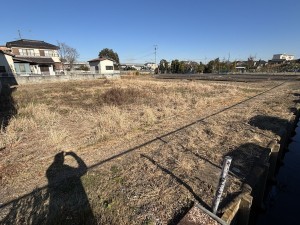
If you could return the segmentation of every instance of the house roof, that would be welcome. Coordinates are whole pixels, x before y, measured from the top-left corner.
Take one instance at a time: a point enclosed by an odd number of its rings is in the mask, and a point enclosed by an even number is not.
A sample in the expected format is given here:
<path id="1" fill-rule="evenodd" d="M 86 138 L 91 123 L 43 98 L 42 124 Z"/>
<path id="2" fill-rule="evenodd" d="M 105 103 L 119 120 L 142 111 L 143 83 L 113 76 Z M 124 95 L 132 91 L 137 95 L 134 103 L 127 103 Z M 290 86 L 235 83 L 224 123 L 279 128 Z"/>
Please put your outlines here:
<path id="1" fill-rule="evenodd" d="M 9 47 L 18 47 L 29 48 L 46 49 L 51 49 L 58 50 L 59 48 L 58 46 L 47 43 L 47 42 L 36 40 L 20 39 L 20 40 L 9 42 L 6 43 L 6 46 Z"/>
<path id="2" fill-rule="evenodd" d="M 5 46 L 1 45 L 0 46 L 0 50 L 7 52 L 11 52 L 11 49 Z"/>
<path id="3" fill-rule="evenodd" d="M 13 54 L 6 51 L 0 50 L 0 53 L 7 54 L 5 55 L 15 56 Z"/>
<path id="4" fill-rule="evenodd" d="M 33 63 L 29 60 L 27 60 L 23 58 L 18 58 L 14 57 L 13 60 L 15 62 L 22 62 Z"/>
<path id="5" fill-rule="evenodd" d="M 86 62 L 74 62 L 73 65 L 88 65 L 88 63 Z M 69 65 L 70 63 L 66 61 L 64 63 L 65 65 Z"/>
<path id="6" fill-rule="evenodd" d="M 88 60 L 88 62 L 95 62 L 99 61 L 108 60 L 115 62 L 113 59 L 101 57 L 99 58 L 99 57 L 91 60 Z"/>
<path id="7" fill-rule="evenodd" d="M 24 61 L 32 63 L 41 64 L 53 64 L 55 63 L 53 59 L 51 58 L 46 58 L 30 57 L 15 57 L 14 60 Z"/>

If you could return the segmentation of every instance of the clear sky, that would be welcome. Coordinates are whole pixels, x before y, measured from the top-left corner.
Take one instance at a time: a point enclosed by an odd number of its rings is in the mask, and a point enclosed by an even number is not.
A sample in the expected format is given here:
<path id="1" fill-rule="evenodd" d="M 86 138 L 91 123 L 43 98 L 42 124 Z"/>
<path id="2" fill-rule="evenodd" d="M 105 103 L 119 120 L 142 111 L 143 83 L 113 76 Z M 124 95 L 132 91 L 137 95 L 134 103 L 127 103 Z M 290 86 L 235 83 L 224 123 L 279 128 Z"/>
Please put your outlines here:
<path id="1" fill-rule="evenodd" d="M 79 61 L 85 61 L 97 57 L 100 50 L 104 48 L 110 48 L 118 53 L 121 62 L 138 62 L 143 63 L 154 60 L 154 45 L 157 45 L 157 63 L 161 59 L 167 59 L 192 60 L 206 62 L 215 58 L 235 60 L 245 60 L 250 56 L 256 56 L 256 59 L 271 59 L 273 54 L 280 53 L 288 53 L 300 58 L 300 0 L 153 0 L 149 1 L 137 0 L 71 0 L 17 0 L 13 1 L 1 0 L 0 27 L 0 46 L 7 42 L 19 39 L 18 29 L 23 39 L 43 40 L 56 45 L 57 41 L 64 42 L 70 46 L 76 48 L 80 55 Z"/>

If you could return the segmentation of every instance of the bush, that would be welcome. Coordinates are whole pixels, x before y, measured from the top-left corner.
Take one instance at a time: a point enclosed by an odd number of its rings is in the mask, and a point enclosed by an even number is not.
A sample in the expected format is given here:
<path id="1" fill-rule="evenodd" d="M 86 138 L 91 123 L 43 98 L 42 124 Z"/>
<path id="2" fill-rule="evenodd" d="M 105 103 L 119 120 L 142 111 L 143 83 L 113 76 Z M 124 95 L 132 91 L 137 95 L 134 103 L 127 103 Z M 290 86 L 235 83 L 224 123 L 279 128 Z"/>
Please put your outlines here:
<path id="1" fill-rule="evenodd" d="M 133 88 L 126 88 L 128 89 L 117 88 L 115 87 L 110 89 L 109 90 L 102 94 L 98 100 L 99 103 L 102 104 L 113 105 L 117 106 L 129 104 L 132 104 L 136 102 L 140 99 L 146 95 L 141 91 L 137 89 Z"/>

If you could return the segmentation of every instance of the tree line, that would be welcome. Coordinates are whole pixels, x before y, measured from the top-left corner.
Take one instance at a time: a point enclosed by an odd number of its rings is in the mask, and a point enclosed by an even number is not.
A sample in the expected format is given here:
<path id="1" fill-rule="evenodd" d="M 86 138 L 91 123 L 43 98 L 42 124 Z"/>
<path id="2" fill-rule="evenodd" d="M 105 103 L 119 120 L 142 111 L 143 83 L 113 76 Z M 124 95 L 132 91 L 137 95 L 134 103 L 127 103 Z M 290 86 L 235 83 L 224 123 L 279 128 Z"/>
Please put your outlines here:
<path id="1" fill-rule="evenodd" d="M 164 74 L 168 73 L 177 74 L 185 74 L 192 73 L 190 74 L 201 73 L 231 73 L 243 71 L 248 72 L 266 72 L 270 73 L 283 72 L 300 72 L 300 60 L 285 61 L 278 63 L 270 61 L 269 62 L 262 60 L 255 60 L 255 57 L 251 56 L 245 61 L 236 61 L 222 60 L 222 61 L 218 58 L 212 60 L 205 64 L 201 62 L 189 61 L 180 61 L 177 59 L 171 61 L 171 63 L 164 59 L 161 60 L 156 71 L 158 73 Z"/>
<path id="2" fill-rule="evenodd" d="M 220 59 L 218 58 L 215 59 L 210 61 L 206 64 L 202 63 L 203 62 L 187 61 L 180 61 L 177 59 L 171 61 L 171 63 L 167 62 L 167 60 L 163 59 L 160 62 L 158 68 L 158 72 L 163 74 L 166 73 L 171 73 L 180 74 L 185 73 L 216 73 L 221 72 L 223 73 L 228 72 L 232 72 L 234 71 L 236 66 L 236 62 L 222 61 L 218 60 Z"/>

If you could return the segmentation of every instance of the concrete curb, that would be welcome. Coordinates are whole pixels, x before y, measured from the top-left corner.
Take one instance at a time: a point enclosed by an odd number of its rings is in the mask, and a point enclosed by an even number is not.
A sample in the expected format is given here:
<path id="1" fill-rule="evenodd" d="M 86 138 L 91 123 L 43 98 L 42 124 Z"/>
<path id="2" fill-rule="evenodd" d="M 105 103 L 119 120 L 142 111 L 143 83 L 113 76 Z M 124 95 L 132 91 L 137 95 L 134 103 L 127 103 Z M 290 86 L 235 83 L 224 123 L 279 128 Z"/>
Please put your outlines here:
<path id="1" fill-rule="evenodd" d="M 275 175 L 278 168 L 280 164 L 279 163 L 282 159 L 290 141 L 290 139 L 294 130 L 297 125 L 300 115 L 300 106 L 297 106 L 297 110 L 296 114 L 291 116 L 288 121 L 287 126 L 279 131 L 279 137 L 277 140 L 273 140 L 269 143 L 268 147 L 270 151 L 268 163 L 267 163 L 256 168 L 256 171 L 260 171 L 260 174 L 255 172 L 255 168 L 253 172 L 257 175 L 261 175 L 257 179 L 257 181 L 252 190 L 251 195 L 253 198 L 252 207 L 261 210 L 265 209 L 264 204 L 264 196 L 266 189 L 267 181 L 276 182 Z M 244 216 L 239 216 L 238 224 L 248 224 L 247 216 L 250 214 L 244 214 Z M 225 221 L 232 225 L 233 220 L 229 221 Z M 233 218 L 233 215 L 230 216 Z M 258 168 L 261 167 L 261 169 Z M 224 214 L 225 215 L 226 211 Z"/>
<path id="2" fill-rule="evenodd" d="M 246 183 L 243 190 L 234 200 L 224 207 L 223 212 L 224 212 L 221 218 L 217 217 L 209 211 L 201 206 L 201 209 L 221 224 L 231 224 L 248 225 L 250 217 L 251 208 L 258 209 L 260 210 L 265 209 L 264 202 L 264 195 L 266 191 L 267 181 L 276 182 L 275 175 L 284 154 L 287 149 L 290 139 L 297 124 L 300 116 L 300 105 L 297 105 L 297 110 L 296 114 L 290 117 L 287 124 L 286 128 L 282 128 L 279 132 L 278 140 L 271 140 L 267 147 L 270 151 L 269 155 L 269 159 L 267 163 L 260 165 L 256 166 L 253 170 L 251 178 L 249 183 L 252 183 L 252 187 Z"/>

